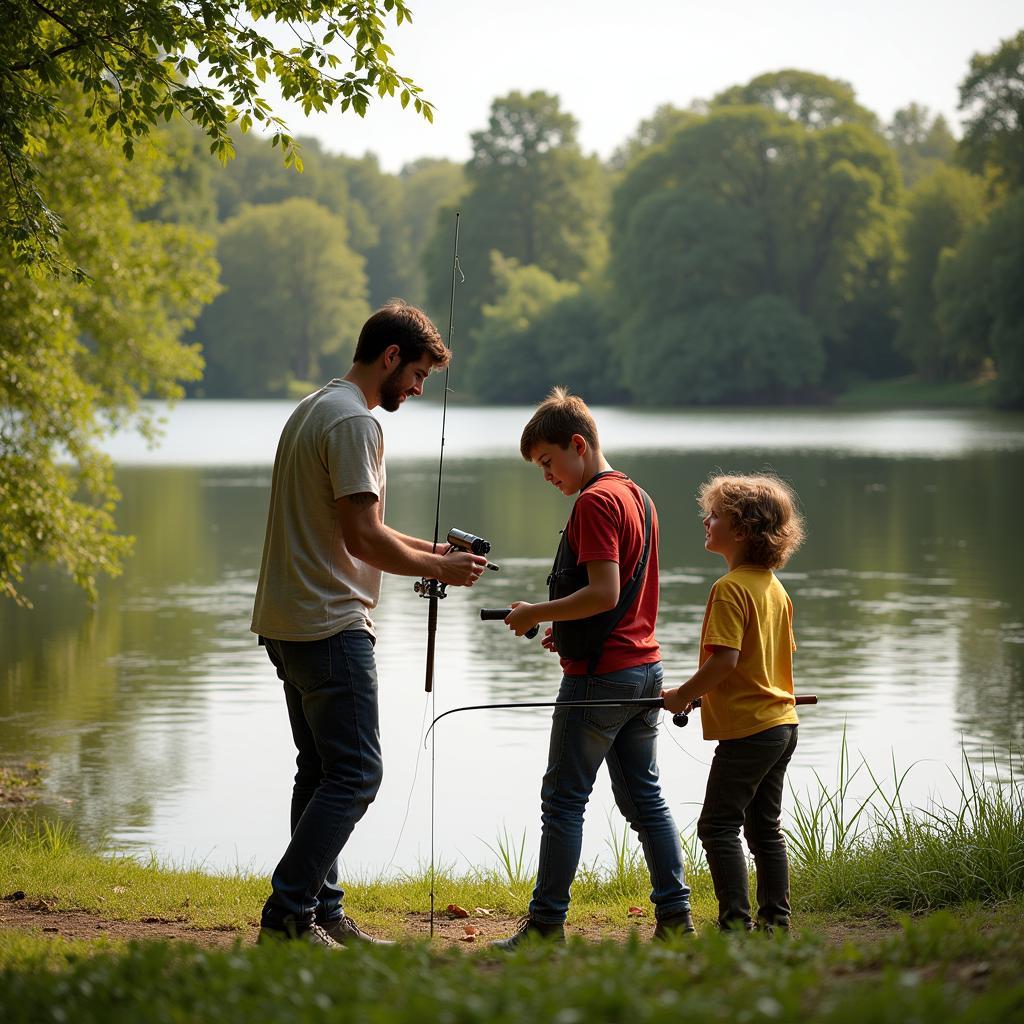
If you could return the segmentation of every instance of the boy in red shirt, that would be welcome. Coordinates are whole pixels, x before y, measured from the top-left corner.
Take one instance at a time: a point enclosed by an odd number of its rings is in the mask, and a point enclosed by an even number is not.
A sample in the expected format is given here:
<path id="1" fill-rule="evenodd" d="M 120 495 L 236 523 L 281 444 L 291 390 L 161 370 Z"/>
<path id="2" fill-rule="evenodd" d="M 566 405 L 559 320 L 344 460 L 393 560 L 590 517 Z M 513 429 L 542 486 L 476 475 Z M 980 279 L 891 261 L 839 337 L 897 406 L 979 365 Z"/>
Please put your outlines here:
<path id="1" fill-rule="evenodd" d="M 524 428 L 520 445 L 523 458 L 541 468 L 545 479 L 567 496 L 579 493 L 561 542 L 549 583 L 551 600 L 539 603 L 514 602 L 506 623 L 520 636 L 542 622 L 552 622 L 543 639 L 544 647 L 560 654 L 563 677 L 557 701 L 630 700 L 661 695 L 661 653 L 654 633 L 658 607 L 657 515 L 652 502 L 636 484 L 610 466 L 600 450 L 596 426 L 584 401 L 556 387 Z M 657 940 L 693 931 L 678 830 L 661 794 L 656 757 L 659 711 L 646 707 L 554 708 L 548 767 L 542 783 L 542 833 L 537 880 L 528 913 L 512 936 L 493 945 L 510 950 L 533 936 L 563 941 L 571 885 L 580 860 L 584 811 L 601 763 L 607 763 L 616 803 L 640 839 L 651 877 Z"/>

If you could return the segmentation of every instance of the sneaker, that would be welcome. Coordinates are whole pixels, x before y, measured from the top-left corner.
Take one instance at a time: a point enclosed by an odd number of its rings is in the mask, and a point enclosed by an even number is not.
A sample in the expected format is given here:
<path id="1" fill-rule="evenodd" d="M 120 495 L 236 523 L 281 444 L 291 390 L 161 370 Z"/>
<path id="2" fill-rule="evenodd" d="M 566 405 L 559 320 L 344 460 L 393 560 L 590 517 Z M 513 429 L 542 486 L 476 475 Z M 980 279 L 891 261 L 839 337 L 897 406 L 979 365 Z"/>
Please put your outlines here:
<path id="1" fill-rule="evenodd" d="M 342 949 L 342 944 L 334 940 L 322 926 L 315 922 L 305 929 L 299 931 L 293 927 L 281 928 L 261 926 L 257 940 L 258 944 L 293 941 L 303 942 L 310 945 L 330 949 Z"/>
<path id="2" fill-rule="evenodd" d="M 524 943 L 540 940 L 546 940 L 559 944 L 565 942 L 564 928 L 562 924 L 549 924 L 537 921 L 528 915 L 520 919 L 515 932 L 508 938 L 490 943 L 491 948 L 509 952 Z"/>
<path id="3" fill-rule="evenodd" d="M 380 945 L 394 945 L 393 941 L 374 937 L 365 932 L 347 915 L 343 915 L 340 919 L 323 923 L 322 929 L 333 942 L 342 946 L 354 943 L 362 943 Z"/>
<path id="4" fill-rule="evenodd" d="M 695 934 L 695 930 L 690 910 L 686 910 L 657 920 L 653 937 L 653 941 L 664 942 L 671 941 L 683 936 Z"/>

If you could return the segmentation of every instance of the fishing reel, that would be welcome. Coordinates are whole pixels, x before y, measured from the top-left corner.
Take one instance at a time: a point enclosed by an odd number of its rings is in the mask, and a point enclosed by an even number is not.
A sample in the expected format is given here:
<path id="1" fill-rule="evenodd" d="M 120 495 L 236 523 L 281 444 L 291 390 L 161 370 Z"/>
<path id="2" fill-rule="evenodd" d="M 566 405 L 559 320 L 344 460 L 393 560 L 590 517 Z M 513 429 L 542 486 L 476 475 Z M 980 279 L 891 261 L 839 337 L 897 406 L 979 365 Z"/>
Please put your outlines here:
<path id="1" fill-rule="evenodd" d="M 445 538 L 451 549 L 457 549 L 481 556 L 485 556 L 490 552 L 491 546 L 490 542 L 483 538 L 452 527 Z M 414 591 L 422 597 L 442 599 L 447 596 L 446 590 L 447 584 L 435 579 L 422 578 L 414 584 Z M 500 567 L 492 562 L 486 561 L 486 568 L 495 571 L 499 571 Z"/>

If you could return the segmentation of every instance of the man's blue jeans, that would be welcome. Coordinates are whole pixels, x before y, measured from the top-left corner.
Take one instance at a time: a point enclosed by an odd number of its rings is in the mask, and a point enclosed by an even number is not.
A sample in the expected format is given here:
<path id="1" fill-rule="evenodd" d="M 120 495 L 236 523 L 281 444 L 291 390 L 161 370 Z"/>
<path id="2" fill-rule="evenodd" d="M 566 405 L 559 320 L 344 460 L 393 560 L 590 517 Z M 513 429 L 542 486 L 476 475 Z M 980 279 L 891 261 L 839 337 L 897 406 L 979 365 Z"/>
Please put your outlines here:
<path id="1" fill-rule="evenodd" d="M 382 778 L 376 671 L 372 637 L 365 630 L 350 630 L 322 640 L 299 642 L 263 638 L 268 655 L 282 681 L 297 755 L 291 806 L 291 840 L 272 877 L 272 892 L 263 909 L 262 925 L 272 928 L 303 931 L 315 921 L 328 922 L 342 918 L 343 891 L 338 884 L 337 857 L 379 790 Z"/>
<path id="2" fill-rule="evenodd" d="M 530 917 L 544 924 L 561 924 L 565 920 L 570 898 L 570 888 L 580 861 L 584 813 L 601 763 L 607 762 L 616 804 L 639 837 L 651 878 L 656 917 L 661 919 L 690 909 L 690 891 L 685 882 L 679 834 L 660 789 L 656 755 L 659 709 L 630 707 L 554 708 L 548 766 L 542 783 L 542 830 L 537 881 L 529 909 Z M 659 661 L 602 676 L 563 676 L 557 700 L 566 701 L 630 699 L 660 696 L 663 670 Z"/>

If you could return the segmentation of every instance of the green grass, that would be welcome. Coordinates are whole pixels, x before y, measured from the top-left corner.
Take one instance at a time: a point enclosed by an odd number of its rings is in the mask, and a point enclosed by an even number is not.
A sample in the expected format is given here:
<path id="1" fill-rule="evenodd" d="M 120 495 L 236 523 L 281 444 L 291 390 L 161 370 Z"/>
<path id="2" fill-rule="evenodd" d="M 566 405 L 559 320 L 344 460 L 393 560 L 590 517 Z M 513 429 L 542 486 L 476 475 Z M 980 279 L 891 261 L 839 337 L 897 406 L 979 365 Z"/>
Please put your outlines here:
<path id="1" fill-rule="evenodd" d="M 67 941 L 0 929 L 0 1015 L 5 1023 L 158 1021 L 279 1022 L 359 1021 L 376 1024 L 548 1022 L 772 1021 L 1000 1024 L 1024 1019 L 1024 799 L 1015 774 L 1003 778 L 965 760 L 958 774 L 957 805 L 907 809 L 903 802 L 906 771 L 882 780 L 864 763 L 853 766 L 843 743 L 834 780 L 792 797 L 789 835 L 798 935 L 792 940 L 716 935 L 711 884 L 691 838 L 686 844 L 700 936 L 670 948 L 639 941 L 641 931 L 630 928 L 625 941 L 570 942 L 566 948 L 528 948 L 501 958 L 480 944 L 443 952 L 423 941 L 331 953 L 296 944 L 212 950 L 165 942 Z M 20 888 L 59 907 L 87 909 L 114 918 L 162 917 L 211 926 L 241 926 L 255 921 L 267 888 L 266 878 L 240 872 L 216 877 L 196 869 L 94 855 L 66 827 L 10 817 L 0 828 L 0 874 L 6 891 Z M 572 916 L 622 934 L 625 905 L 644 903 L 650 884 L 629 834 L 613 830 L 607 863 L 583 866 L 574 888 Z M 442 864 L 436 875 L 437 907 L 452 902 L 516 914 L 526 905 L 533 876 L 524 842 L 504 832 L 496 841 L 497 867 L 458 875 Z M 430 872 L 423 868 L 407 876 L 347 881 L 347 906 L 376 929 L 401 935 L 402 913 L 428 907 Z"/>
<path id="2" fill-rule="evenodd" d="M 818 779 L 814 789 L 788 797 L 791 824 L 788 829 L 794 910 L 800 913 L 861 915 L 930 910 L 972 902 L 991 904 L 1024 896 L 1024 796 L 1019 771 L 1000 778 L 996 770 L 964 759 L 956 779 L 959 798 L 954 806 L 904 807 L 902 792 L 908 772 L 893 768 L 890 780 L 880 778 L 865 762 L 853 766 L 843 739 L 834 782 Z M 269 886 L 265 876 L 244 872 L 211 875 L 198 867 L 139 862 L 126 856 L 99 856 L 78 843 L 69 827 L 12 816 L 0 825 L 0 874 L 7 892 L 18 889 L 61 908 L 83 909 L 116 919 L 162 918 L 198 926 L 241 928 L 256 922 Z M 535 873 L 523 838 L 505 832 L 496 839 L 497 866 L 466 872 L 441 862 L 435 870 L 435 906 L 483 907 L 511 915 L 522 913 L 528 903 Z M 607 862 L 581 865 L 574 885 L 570 920 L 618 921 L 628 905 L 647 906 L 650 884 L 645 864 L 631 832 L 612 829 Z M 429 908 L 430 872 L 425 864 L 413 872 L 380 878 L 346 878 L 347 905 L 371 924 L 398 935 L 401 915 Z M 688 879 L 698 920 L 714 920 L 715 904 L 709 875 L 694 837 L 683 837 Z"/>
<path id="3" fill-rule="evenodd" d="M 332 952 L 291 944 L 212 951 L 165 943 L 110 945 L 87 952 L 79 946 L 0 935 L 0 1003 L 6 1024 L 71 1021 L 80 1024 L 150 1021 L 215 1022 L 222 1024 L 335 1022 L 492 1024 L 627 1021 L 645 1024 L 686 1021 L 809 1021 L 836 1024 L 927 1022 L 998 1024 L 1023 1019 L 1024 991 L 1018 968 L 1024 957 L 1020 904 L 993 910 L 910 921 L 896 934 L 878 943 L 831 946 L 814 937 L 780 941 L 709 934 L 669 948 L 629 941 L 527 947 L 511 956 L 433 952 L 423 943 Z"/>
<path id="4" fill-rule="evenodd" d="M 969 901 L 992 903 L 1024 895 L 1024 797 L 1019 774 L 1012 769 L 1001 778 L 997 769 L 971 763 L 965 755 L 959 774 L 953 774 L 960 799 L 951 808 L 936 802 L 918 810 L 905 807 L 901 792 L 910 769 L 899 773 L 894 764 L 890 781 L 881 780 L 865 762 L 852 769 L 843 736 L 836 782 L 830 786 L 818 779 L 818 792 L 793 801 L 793 825 L 787 832 L 793 865 L 794 909 L 879 913 L 928 910 Z M 859 774 L 867 775 L 872 783 L 866 796 L 852 799 L 853 784 Z"/>
<path id="5" fill-rule="evenodd" d="M 913 375 L 886 380 L 865 381 L 852 385 L 848 390 L 835 398 L 834 405 L 839 408 L 872 410 L 915 408 L 978 408 L 990 405 L 993 389 L 992 380 L 949 383 L 929 383 Z"/>

